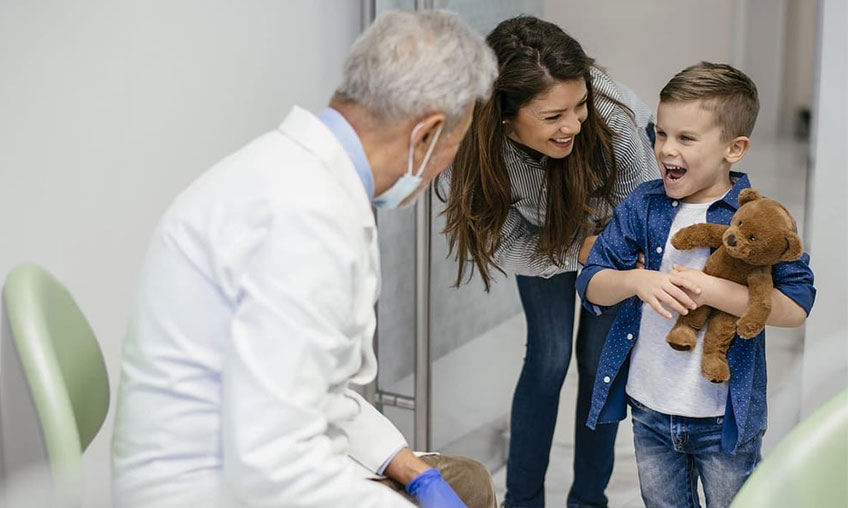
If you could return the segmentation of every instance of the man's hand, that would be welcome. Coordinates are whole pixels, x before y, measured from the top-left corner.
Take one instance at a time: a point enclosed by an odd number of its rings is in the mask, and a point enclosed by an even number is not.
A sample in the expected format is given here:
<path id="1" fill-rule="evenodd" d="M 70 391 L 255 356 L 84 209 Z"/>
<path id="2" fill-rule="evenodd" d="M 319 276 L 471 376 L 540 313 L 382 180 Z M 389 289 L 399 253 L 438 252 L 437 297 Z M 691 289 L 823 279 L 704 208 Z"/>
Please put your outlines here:
<path id="1" fill-rule="evenodd" d="M 648 304 L 659 314 L 669 319 L 674 316 L 663 306 L 665 305 L 681 315 L 686 315 L 689 311 L 698 307 L 697 303 L 687 293 L 698 295 L 702 290 L 689 278 L 683 277 L 678 274 L 667 273 L 650 270 L 637 269 L 627 272 L 627 280 L 634 294 L 638 296 L 642 301 Z"/>
<path id="2" fill-rule="evenodd" d="M 406 491 L 413 496 L 422 508 L 467 508 L 467 507 L 443 478 L 438 470 L 433 468 L 425 471 L 412 480 L 406 487 Z"/>

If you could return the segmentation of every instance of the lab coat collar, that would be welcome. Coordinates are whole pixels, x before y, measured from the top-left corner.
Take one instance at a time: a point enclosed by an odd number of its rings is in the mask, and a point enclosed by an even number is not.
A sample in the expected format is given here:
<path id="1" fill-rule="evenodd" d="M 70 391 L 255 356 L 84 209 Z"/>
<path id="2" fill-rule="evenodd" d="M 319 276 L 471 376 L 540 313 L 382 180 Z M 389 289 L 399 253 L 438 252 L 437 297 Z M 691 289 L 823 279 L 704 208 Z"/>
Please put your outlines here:
<path id="1" fill-rule="evenodd" d="M 328 170 L 357 204 L 361 213 L 361 217 L 367 226 L 376 227 L 369 199 L 357 173 L 354 164 L 341 144 L 329 128 L 314 114 L 298 106 L 294 106 L 278 128 L 278 131 L 298 144 L 315 156 Z"/>

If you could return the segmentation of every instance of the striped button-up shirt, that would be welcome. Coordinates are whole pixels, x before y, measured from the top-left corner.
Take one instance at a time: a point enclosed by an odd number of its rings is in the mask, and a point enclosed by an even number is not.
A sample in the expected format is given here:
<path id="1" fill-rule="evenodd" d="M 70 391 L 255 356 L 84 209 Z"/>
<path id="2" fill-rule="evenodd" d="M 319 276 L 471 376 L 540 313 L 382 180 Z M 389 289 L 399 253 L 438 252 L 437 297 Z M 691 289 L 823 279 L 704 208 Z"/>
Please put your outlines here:
<path id="1" fill-rule="evenodd" d="M 506 272 L 522 275 L 550 277 L 559 273 L 578 270 L 577 258 L 582 239 L 571 244 L 558 265 L 546 257 L 537 256 L 538 233 L 545 221 L 546 205 L 546 184 L 545 175 L 548 158 L 534 159 L 524 152 L 512 141 L 506 138 L 504 149 L 504 157 L 509 176 L 513 203 L 501 231 L 500 242 L 493 259 Z M 628 88 L 614 81 L 598 69 L 592 67 L 591 71 L 596 110 L 613 132 L 612 147 L 618 170 L 618 177 L 613 193 L 613 206 L 617 205 L 641 183 L 658 178 L 659 173 L 647 129 L 653 118 L 647 106 Z M 601 216 L 593 218 L 602 224 L 612 215 L 612 209 L 600 202 L 592 202 L 593 208 L 601 211 Z M 629 108 L 630 113 L 608 98 L 616 100 Z"/>

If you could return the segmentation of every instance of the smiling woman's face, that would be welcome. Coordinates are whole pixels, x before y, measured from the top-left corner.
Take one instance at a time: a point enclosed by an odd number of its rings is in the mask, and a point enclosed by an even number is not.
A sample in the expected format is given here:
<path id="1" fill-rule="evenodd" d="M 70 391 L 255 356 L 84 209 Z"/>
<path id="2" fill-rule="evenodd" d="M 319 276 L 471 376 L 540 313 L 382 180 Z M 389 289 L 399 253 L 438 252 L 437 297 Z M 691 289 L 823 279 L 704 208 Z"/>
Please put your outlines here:
<path id="1" fill-rule="evenodd" d="M 510 139 L 535 151 L 556 159 L 567 157 L 573 150 L 575 136 L 579 134 L 582 124 L 586 120 L 588 112 L 587 98 L 588 94 L 586 83 L 582 78 L 556 83 L 521 107 L 515 117 L 507 120 L 507 134 Z"/>

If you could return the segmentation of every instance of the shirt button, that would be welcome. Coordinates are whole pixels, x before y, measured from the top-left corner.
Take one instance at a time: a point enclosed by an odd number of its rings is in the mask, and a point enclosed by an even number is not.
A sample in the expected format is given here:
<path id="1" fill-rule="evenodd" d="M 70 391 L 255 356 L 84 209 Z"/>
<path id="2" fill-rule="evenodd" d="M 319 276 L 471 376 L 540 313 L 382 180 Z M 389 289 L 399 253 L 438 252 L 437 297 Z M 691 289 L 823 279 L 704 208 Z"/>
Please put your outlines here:
<path id="1" fill-rule="evenodd" d="M 662 253 L 663 250 L 662 247 L 657 247 L 656 250 L 657 253 Z"/>
<path id="2" fill-rule="evenodd" d="M 609 383 L 611 379 L 609 376 L 605 376 L 603 379 L 604 383 Z"/>
<path id="3" fill-rule="evenodd" d="M 626 337 L 628 341 L 629 340 L 633 340 L 633 336 L 634 337 L 632 333 L 628 333 Z"/>
<path id="4" fill-rule="evenodd" d="M 678 206 L 678 202 L 679 201 L 675 200 L 672 203 L 673 208 Z"/>

